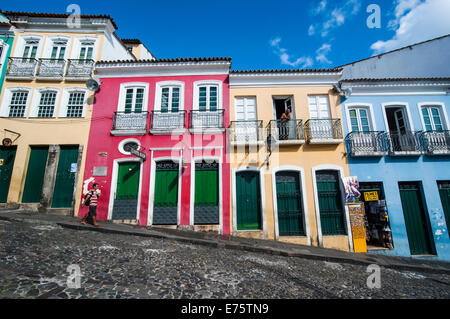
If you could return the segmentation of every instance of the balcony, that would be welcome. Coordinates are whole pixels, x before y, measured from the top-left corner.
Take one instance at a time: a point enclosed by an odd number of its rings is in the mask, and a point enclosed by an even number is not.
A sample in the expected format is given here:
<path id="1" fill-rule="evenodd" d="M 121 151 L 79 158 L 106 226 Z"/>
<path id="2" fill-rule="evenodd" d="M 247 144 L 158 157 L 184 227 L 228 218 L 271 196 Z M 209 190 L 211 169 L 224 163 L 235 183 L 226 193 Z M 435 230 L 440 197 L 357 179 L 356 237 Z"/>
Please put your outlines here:
<path id="1" fill-rule="evenodd" d="M 260 145 L 264 144 L 263 131 L 263 120 L 251 120 L 249 121 L 232 121 L 230 124 L 230 136 L 232 145 Z"/>
<path id="2" fill-rule="evenodd" d="M 343 142 L 343 137 L 341 123 L 340 119 L 311 119 L 305 122 L 305 126 L 306 138 L 309 144 L 338 144 Z"/>
<path id="3" fill-rule="evenodd" d="M 190 121 L 189 131 L 193 134 L 219 134 L 225 131 L 224 122 L 224 110 L 210 111 L 205 111 L 191 110 L 189 116 L 190 114 Z"/>
<path id="4" fill-rule="evenodd" d="M 54 80 L 63 80 L 66 63 L 65 59 L 39 59 L 39 65 L 38 70 L 36 76 L 37 79 Z"/>
<path id="5" fill-rule="evenodd" d="M 407 132 L 400 133 L 396 132 L 392 133 L 387 133 L 387 137 L 390 145 L 389 150 L 389 155 L 394 156 L 418 156 L 422 154 L 421 147 L 419 142 L 420 140 L 420 134 L 423 132 L 419 132 L 405 131 Z"/>
<path id="6" fill-rule="evenodd" d="M 377 131 L 369 131 L 367 132 L 352 132 L 347 135 L 346 140 L 350 156 L 355 157 L 370 157 L 383 156 L 388 154 L 389 145 L 387 137 L 385 132 Z"/>
<path id="7" fill-rule="evenodd" d="M 420 138 L 425 154 L 430 155 L 450 155 L 450 131 L 430 131 L 422 132 Z"/>
<path id="8" fill-rule="evenodd" d="M 95 61 L 90 59 L 86 60 L 80 59 L 69 59 L 68 61 L 68 65 L 66 75 L 66 80 L 72 80 L 81 81 L 88 80 L 92 75 L 94 69 L 95 63 Z"/>
<path id="9" fill-rule="evenodd" d="M 290 145 L 300 145 L 305 143 L 303 120 L 293 119 L 290 120 L 286 119 L 280 119 L 278 120 L 270 120 L 268 127 L 268 133 L 272 135 L 275 139 L 278 144 L 283 145 L 285 144 Z"/>
<path id="10" fill-rule="evenodd" d="M 38 60 L 31 58 L 22 58 L 10 57 L 6 74 L 7 79 L 30 80 L 34 78 L 36 70 L 38 64 Z"/>
<path id="11" fill-rule="evenodd" d="M 180 135 L 184 134 L 186 125 L 185 126 L 186 118 L 186 111 L 170 112 L 152 111 L 151 115 L 150 128 L 150 133 L 156 135 Z"/>
<path id="12" fill-rule="evenodd" d="M 146 135 L 147 131 L 147 124 L 148 112 L 135 113 L 115 112 L 113 118 L 112 128 L 111 131 L 111 135 L 118 136 Z"/>

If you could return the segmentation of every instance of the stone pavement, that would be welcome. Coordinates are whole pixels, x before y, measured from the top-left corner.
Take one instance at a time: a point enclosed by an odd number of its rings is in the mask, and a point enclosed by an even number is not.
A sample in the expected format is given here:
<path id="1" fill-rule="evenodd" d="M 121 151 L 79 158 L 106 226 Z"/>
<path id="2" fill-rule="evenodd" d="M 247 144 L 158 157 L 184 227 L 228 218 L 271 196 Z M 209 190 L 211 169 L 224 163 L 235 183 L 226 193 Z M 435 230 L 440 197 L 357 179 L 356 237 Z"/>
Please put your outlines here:
<path id="1" fill-rule="evenodd" d="M 87 230 L 114 234 L 129 235 L 174 240 L 187 243 L 220 248 L 262 253 L 282 256 L 295 257 L 326 261 L 364 265 L 376 264 L 386 268 L 434 273 L 450 274 L 450 263 L 423 259 L 388 256 L 376 254 L 351 253 L 338 250 L 318 247 L 297 245 L 270 240 L 253 239 L 184 230 L 178 230 L 130 225 L 118 224 L 107 221 L 99 221 L 100 227 L 95 227 L 91 225 L 82 225 L 79 218 L 54 214 L 45 214 L 32 212 L 24 210 L 14 210 L 0 209 L 0 219 L 7 220 L 21 221 L 25 219 L 29 222 L 35 221 L 40 223 L 45 222 L 76 230 Z"/>

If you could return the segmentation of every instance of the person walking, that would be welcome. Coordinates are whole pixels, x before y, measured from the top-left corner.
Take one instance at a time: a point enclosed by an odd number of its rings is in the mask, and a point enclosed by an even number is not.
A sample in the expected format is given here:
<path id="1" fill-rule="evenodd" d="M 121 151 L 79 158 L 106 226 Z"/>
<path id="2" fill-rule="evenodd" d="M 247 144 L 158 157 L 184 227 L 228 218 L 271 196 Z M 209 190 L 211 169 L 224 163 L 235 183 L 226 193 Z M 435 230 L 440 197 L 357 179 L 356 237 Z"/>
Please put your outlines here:
<path id="1" fill-rule="evenodd" d="M 100 225 L 96 222 L 96 213 L 98 201 L 99 195 L 100 197 L 100 192 L 99 187 L 97 183 L 94 183 L 92 188 L 85 196 L 84 202 L 82 203 L 82 207 L 89 205 L 89 211 L 87 215 L 82 219 L 81 224 L 86 224 L 86 221 L 88 217 L 92 217 L 93 224 L 96 228 Z"/>

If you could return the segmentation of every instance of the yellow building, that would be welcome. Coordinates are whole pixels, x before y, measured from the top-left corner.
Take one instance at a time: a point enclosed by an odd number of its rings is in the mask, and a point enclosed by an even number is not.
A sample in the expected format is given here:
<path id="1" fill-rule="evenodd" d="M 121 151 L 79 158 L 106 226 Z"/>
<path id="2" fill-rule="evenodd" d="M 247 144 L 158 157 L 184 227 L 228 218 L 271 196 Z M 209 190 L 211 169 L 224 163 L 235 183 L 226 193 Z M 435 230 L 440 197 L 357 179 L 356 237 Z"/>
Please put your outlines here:
<path id="1" fill-rule="evenodd" d="M 253 238 L 270 239 L 294 243 L 340 249 L 349 251 L 353 250 L 348 212 L 345 206 L 345 195 L 341 179 L 349 174 L 343 135 L 339 102 L 339 95 L 333 87 L 341 74 L 341 69 L 321 70 L 257 71 L 234 71 L 230 73 L 230 153 L 232 184 L 231 194 L 232 208 L 231 230 L 234 235 Z"/>
<path id="2" fill-rule="evenodd" d="M 93 76 L 96 60 L 135 60 L 133 54 L 115 34 L 117 27 L 112 18 L 104 15 L 81 15 L 77 21 L 67 14 L 1 12 L 10 19 L 14 29 L 15 37 L 0 98 L 0 130 L 4 144 L 0 149 L 1 178 L 0 205 L 10 207 L 19 205 L 37 210 L 76 214 L 75 208 L 79 206 L 79 201 L 81 197 L 83 169 L 90 126 L 94 93 L 86 88 L 85 82 Z"/>

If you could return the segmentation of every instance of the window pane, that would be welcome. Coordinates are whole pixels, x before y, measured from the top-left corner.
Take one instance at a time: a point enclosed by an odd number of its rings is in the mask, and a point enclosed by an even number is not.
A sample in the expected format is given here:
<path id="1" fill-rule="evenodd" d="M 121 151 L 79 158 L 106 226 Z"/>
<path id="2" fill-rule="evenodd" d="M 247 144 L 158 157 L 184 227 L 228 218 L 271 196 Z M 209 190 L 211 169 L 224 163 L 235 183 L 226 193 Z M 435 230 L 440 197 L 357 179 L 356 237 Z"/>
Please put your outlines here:
<path id="1" fill-rule="evenodd" d="M 24 117 L 28 92 L 25 92 L 21 91 L 19 92 L 14 92 L 11 99 L 9 117 Z"/>
<path id="2" fill-rule="evenodd" d="M 139 87 L 136 91 L 136 96 L 135 107 L 134 112 L 137 113 L 141 113 L 142 111 L 143 101 L 144 93 L 144 89 L 140 88 Z"/>
<path id="3" fill-rule="evenodd" d="M 132 111 L 133 101 L 133 89 L 128 89 L 126 90 L 125 107 L 125 113 L 130 113 Z"/>
<path id="4" fill-rule="evenodd" d="M 210 87 L 210 111 L 216 111 L 217 109 L 217 87 Z"/>
<path id="5" fill-rule="evenodd" d="M 56 99 L 56 92 L 43 92 L 41 95 L 38 113 L 38 117 L 52 117 L 54 112 L 54 108 Z"/>
<path id="6" fill-rule="evenodd" d="M 166 112 L 168 111 L 169 95 L 169 88 L 164 88 L 162 89 L 161 104 L 161 110 L 162 112 Z"/>
<path id="7" fill-rule="evenodd" d="M 85 93 L 83 92 L 72 92 L 69 97 L 69 101 L 67 107 L 67 112 L 66 116 L 69 117 L 82 117 L 83 111 L 83 103 L 85 95 Z"/>

